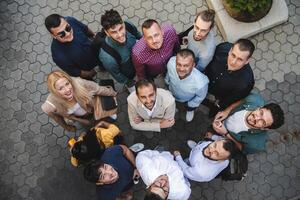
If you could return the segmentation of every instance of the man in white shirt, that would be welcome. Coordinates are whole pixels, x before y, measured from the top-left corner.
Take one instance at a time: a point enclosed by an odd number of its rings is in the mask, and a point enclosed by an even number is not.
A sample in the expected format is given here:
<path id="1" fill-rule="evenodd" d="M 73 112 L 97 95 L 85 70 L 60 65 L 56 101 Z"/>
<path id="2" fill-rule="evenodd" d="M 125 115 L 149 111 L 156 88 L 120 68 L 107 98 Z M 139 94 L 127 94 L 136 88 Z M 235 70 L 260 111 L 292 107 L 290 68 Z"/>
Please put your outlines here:
<path id="1" fill-rule="evenodd" d="M 190 184 L 184 175 L 181 169 L 174 159 L 172 154 L 166 151 L 160 152 L 153 150 L 146 150 L 139 153 L 136 158 L 136 167 L 140 174 L 142 179 L 147 187 L 147 193 L 144 199 L 149 199 L 153 198 L 163 200 L 167 199 L 174 200 L 187 200 L 191 193 Z"/>
<path id="2" fill-rule="evenodd" d="M 181 167 L 185 177 L 191 180 L 199 182 L 208 182 L 215 178 L 218 174 L 228 166 L 229 160 L 238 150 L 236 146 L 233 141 L 229 140 L 218 140 L 214 141 L 202 141 L 197 144 L 189 145 L 192 149 L 188 160 L 188 164 L 184 162 L 181 156 L 179 151 L 174 151 L 175 159 L 179 165 Z"/>
<path id="3" fill-rule="evenodd" d="M 168 128 L 174 125 L 175 121 L 174 117 L 175 115 L 175 99 L 169 91 L 159 88 L 157 89 L 155 85 L 152 81 L 144 80 L 140 80 L 135 84 L 136 90 L 130 94 L 127 99 L 128 104 L 128 108 L 129 122 L 133 129 L 144 131 L 151 131 L 160 132 L 162 128 Z"/>

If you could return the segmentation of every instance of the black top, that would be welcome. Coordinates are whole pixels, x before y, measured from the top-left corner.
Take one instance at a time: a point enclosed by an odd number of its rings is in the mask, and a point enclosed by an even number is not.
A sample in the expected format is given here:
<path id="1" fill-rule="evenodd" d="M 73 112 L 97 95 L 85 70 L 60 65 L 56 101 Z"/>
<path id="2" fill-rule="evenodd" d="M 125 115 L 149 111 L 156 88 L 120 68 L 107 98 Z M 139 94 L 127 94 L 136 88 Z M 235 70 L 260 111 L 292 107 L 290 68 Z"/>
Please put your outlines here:
<path id="1" fill-rule="evenodd" d="M 53 60 L 56 64 L 60 68 L 71 76 L 80 76 L 81 70 L 86 70 L 88 71 L 94 68 L 97 64 L 97 58 L 94 53 L 91 46 L 92 42 L 89 37 L 88 32 L 88 27 L 74 18 L 72 17 L 65 17 L 64 19 L 69 23 L 72 28 L 73 32 L 73 39 L 71 42 L 63 43 L 60 42 L 55 39 L 53 39 L 51 47 L 52 56 Z"/>
<path id="2" fill-rule="evenodd" d="M 231 104 L 248 96 L 254 85 L 254 79 L 253 72 L 249 64 L 247 64 L 239 70 L 233 71 L 228 71 L 227 60 L 228 54 L 230 50 L 233 45 L 230 43 L 227 42 L 219 44 L 216 48 L 216 50 L 213 58 L 209 65 L 206 67 L 205 72 L 209 79 L 209 93 L 213 94 L 219 101 L 219 106 L 220 104 L 221 109 L 224 109 Z"/>

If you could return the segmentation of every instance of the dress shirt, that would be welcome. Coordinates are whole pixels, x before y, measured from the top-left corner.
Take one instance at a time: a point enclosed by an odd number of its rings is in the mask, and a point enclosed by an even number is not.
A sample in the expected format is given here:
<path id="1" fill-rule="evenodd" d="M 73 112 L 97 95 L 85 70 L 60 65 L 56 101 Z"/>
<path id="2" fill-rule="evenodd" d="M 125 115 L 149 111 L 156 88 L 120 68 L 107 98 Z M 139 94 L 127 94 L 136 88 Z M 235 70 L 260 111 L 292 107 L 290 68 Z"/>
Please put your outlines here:
<path id="1" fill-rule="evenodd" d="M 162 25 L 161 29 L 164 34 L 163 37 L 163 43 L 161 49 L 152 49 L 148 47 L 143 36 L 135 45 L 132 50 L 132 60 L 135 67 L 137 76 L 139 79 L 152 78 L 156 77 L 159 74 L 166 72 L 166 67 L 167 63 L 171 56 L 172 56 L 180 49 L 180 45 L 178 39 L 175 29 L 169 25 Z"/>
<path id="2" fill-rule="evenodd" d="M 210 141 L 204 141 L 202 142 L 197 144 L 191 151 L 189 158 L 189 165 L 183 161 L 182 157 L 180 155 L 176 156 L 176 160 L 183 171 L 185 177 L 189 178 L 188 179 L 200 182 L 206 182 L 210 181 L 215 178 L 218 174 L 228 166 L 229 162 L 228 160 L 222 161 L 214 161 L 204 157 L 203 153 L 203 149 L 211 143 L 213 143 Z"/>
<path id="3" fill-rule="evenodd" d="M 198 70 L 203 71 L 210 62 L 212 59 L 216 48 L 216 44 L 214 36 L 214 30 L 212 29 L 208 34 L 206 38 L 202 40 L 198 41 L 195 41 L 193 37 L 193 30 L 190 31 L 188 35 L 188 43 L 187 48 L 193 51 L 195 55 L 196 59 L 196 66 L 195 66 Z"/>
<path id="4" fill-rule="evenodd" d="M 156 99 L 154 105 L 151 110 L 149 109 L 144 105 L 142 105 L 142 107 L 147 113 L 149 117 L 152 117 L 152 115 L 156 107 L 156 103 L 157 101 Z"/>
<path id="5" fill-rule="evenodd" d="M 199 106 L 200 104 L 206 96 L 207 95 L 208 85 L 209 81 L 206 75 L 205 75 L 195 68 L 194 67 L 190 75 L 183 79 L 180 79 L 177 73 L 176 68 L 176 55 L 169 60 L 167 67 L 168 71 L 165 80 L 166 84 L 169 85 L 169 89 L 177 101 L 182 102 L 187 102 L 188 107 L 194 108 Z"/>
<path id="6" fill-rule="evenodd" d="M 166 174 L 168 176 L 169 182 L 169 192 L 168 199 L 173 200 L 187 200 L 191 193 L 190 185 L 187 179 L 185 179 L 184 175 L 179 166 L 173 158 L 173 155 L 166 151 L 160 153 L 160 152 L 153 150 L 146 150 L 139 153 L 136 158 L 136 166 L 140 174 L 142 179 L 148 188 L 155 180 L 158 176 Z"/>
<path id="7" fill-rule="evenodd" d="M 249 64 L 247 64 L 240 69 L 235 71 L 229 71 L 227 64 L 228 53 L 232 47 L 231 43 L 225 42 L 227 43 L 222 43 L 217 46 L 215 54 L 212 61 L 210 63 L 205 69 L 205 73 L 208 77 L 210 81 L 209 86 L 209 93 L 213 94 L 219 101 L 219 104 L 222 109 L 224 109 L 231 104 L 246 97 L 252 89 L 254 85 L 254 79 L 253 72 Z"/>

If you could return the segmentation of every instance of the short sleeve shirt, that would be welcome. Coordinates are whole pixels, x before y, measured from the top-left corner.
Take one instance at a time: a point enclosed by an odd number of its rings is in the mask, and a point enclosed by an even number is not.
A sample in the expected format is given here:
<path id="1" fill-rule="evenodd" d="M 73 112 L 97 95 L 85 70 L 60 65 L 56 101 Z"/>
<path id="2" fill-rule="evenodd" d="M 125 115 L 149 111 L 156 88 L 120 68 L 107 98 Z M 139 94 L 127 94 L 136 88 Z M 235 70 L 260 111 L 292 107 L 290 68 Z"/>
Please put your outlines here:
<path id="1" fill-rule="evenodd" d="M 119 146 L 112 146 L 105 151 L 102 156 L 101 161 L 105 163 L 110 165 L 118 172 L 119 178 L 115 183 L 106 185 L 101 185 L 97 186 L 96 190 L 97 194 L 97 199 L 100 200 L 115 200 L 118 195 L 120 194 L 132 184 L 132 180 L 134 169 L 131 163 L 126 158 L 123 154 L 123 149 Z"/>
<path id="2" fill-rule="evenodd" d="M 72 28 L 74 37 L 72 41 L 67 43 L 62 43 L 54 39 L 51 46 L 52 57 L 57 66 L 72 76 L 79 76 L 81 70 L 90 70 L 94 68 L 97 64 L 97 58 L 94 52 L 91 47 L 92 40 L 86 35 L 88 27 L 74 18 L 72 17 L 65 17 L 65 20 L 69 23 Z"/>

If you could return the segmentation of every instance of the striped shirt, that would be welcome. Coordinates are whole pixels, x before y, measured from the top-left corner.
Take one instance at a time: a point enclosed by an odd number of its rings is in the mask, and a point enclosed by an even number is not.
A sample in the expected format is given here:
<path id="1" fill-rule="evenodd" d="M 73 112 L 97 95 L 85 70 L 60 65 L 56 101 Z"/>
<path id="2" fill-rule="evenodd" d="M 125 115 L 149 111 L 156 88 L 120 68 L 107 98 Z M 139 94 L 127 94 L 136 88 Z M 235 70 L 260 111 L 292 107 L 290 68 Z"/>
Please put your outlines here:
<path id="1" fill-rule="evenodd" d="M 159 74 L 166 72 L 166 67 L 169 60 L 180 48 L 180 46 L 175 29 L 169 25 L 162 25 L 161 29 L 164 34 L 163 37 L 163 43 L 161 49 L 150 49 L 145 42 L 144 37 L 139 40 L 135 45 L 132 50 L 132 60 L 135 67 L 138 79 L 151 78 L 155 77 Z"/>

